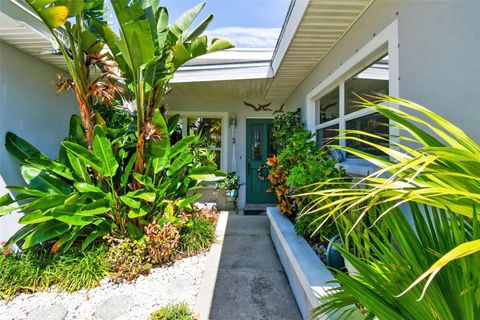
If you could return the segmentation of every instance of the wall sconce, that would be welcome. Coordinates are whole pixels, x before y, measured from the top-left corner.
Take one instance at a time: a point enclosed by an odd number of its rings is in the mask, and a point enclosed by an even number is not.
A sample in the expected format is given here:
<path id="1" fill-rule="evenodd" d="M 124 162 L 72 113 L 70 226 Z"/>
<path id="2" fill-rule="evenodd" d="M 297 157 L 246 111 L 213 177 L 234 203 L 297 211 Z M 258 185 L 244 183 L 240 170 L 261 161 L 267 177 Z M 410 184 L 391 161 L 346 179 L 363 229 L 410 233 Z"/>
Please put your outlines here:
<path id="1" fill-rule="evenodd" d="M 230 126 L 232 129 L 236 128 L 237 124 L 237 119 L 235 114 L 233 114 L 230 120 Z"/>
<path id="2" fill-rule="evenodd" d="M 235 114 L 232 114 L 232 115 L 229 122 L 231 131 L 232 139 L 232 164 L 231 171 L 235 172 L 236 170 L 236 141 L 235 134 L 237 123 L 237 119 Z"/>

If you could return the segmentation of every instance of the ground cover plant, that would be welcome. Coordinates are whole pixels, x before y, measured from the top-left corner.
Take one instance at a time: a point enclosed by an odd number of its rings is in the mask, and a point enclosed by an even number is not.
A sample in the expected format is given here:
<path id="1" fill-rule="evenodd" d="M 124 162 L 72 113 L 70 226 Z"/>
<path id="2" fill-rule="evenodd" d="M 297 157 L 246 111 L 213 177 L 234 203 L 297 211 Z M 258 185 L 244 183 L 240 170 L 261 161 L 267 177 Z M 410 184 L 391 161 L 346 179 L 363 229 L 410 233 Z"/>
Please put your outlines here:
<path id="1" fill-rule="evenodd" d="M 0 253 L 0 263 L 2 272 L 0 274 L 0 298 L 8 300 L 18 293 L 25 292 L 32 292 L 46 290 L 54 284 L 57 290 L 62 290 L 70 292 L 85 288 L 91 288 L 97 286 L 100 280 L 110 275 L 112 271 L 107 259 L 107 248 L 104 246 L 96 246 L 87 251 L 77 250 L 72 250 L 62 255 L 54 255 L 42 248 L 37 248 L 37 251 L 29 251 L 22 255 L 15 253 L 12 249 L 6 252 Z"/>
<path id="2" fill-rule="evenodd" d="M 207 248 L 212 240 L 213 221 L 198 212 L 194 204 L 201 196 L 198 191 L 204 181 L 217 181 L 226 177 L 215 165 L 215 154 L 205 149 L 202 132 L 185 137 L 177 137 L 179 115 L 170 115 L 165 101 L 169 82 L 177 69 L 189 60 L 202 55 L 232 47 L 229 41 L 222 39 L 209 40 L 203 34 L 214 16 L 210 16 L 195 26 L 194 21 L 204 6 L 204 2 L 187 11 L 174 22 L 169 24 L 168 11 L 156 1 L 111 1 L 112 8 L 121 30 L 117 35 L 106 22 L 104 0 L 53 0 L 49 1 L 27 0 L 28 4 L 51 31 L 66 62 L 70 78 L 61 76 L 56 80 L 57 93 L 66 90 L 74 90 L 80 113 L 71 117 L 68 135 L 59 147 L 58 158 L 50 158 L 15 133 L 9 132 L 5 138 L 6 149 L 20 162 L 20 172 L 25 182 L 23 186 L 8 186 L 10 193 L 0 197 L 0 217 L 15 210 L 24 213 L 19 222 L 23 227 L 7 242 L 18 247 L 20 260 L 40 253 L 39 248 L 61 256 L 84 250 L 86 254 L 100 243 L 110 246 L 104 260 L 109 261 L 112 271 L 129 279 L 140 273 L 145 273 L 149 266 L 168 262 L 182 254 L 189 255 Z M 138 261 L 145 262 L 145 267 L 138 265 Z M 182 236 L 196 240 L 188 242 Z"/>
<path id="3" fill-rule="evenodd" d="M 164 307 L 155 312 L 151 316 L 151 320 L 193 320 L 197 319 L 190 310 L 186 303 L 182 303 L 178 304 L 171 304 Z"/>

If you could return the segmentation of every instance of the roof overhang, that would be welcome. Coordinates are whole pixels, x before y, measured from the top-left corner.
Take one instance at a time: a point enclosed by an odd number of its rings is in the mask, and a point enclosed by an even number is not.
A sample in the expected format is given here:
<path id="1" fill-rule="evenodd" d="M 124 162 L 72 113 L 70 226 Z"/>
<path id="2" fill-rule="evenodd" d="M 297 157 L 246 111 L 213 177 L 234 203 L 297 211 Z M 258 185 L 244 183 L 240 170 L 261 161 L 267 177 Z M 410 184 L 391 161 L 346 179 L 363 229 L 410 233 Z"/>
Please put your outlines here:
<path id="1" fill-rule="evenodd" d="M 5 42 L 44 61 L 62 69 L 66 69 L 66 64 L 63 57 L 55 54 L 57 48 L 56 43 L 48 30 L 40 19 L 27 8 L 25 3 L 21 0 L 10 0 L 8 1 L 0 1 L 0 40 Z"/>
<path id="2" fill-rule="evenodd" d="M 256 79 L 264 79 L 273 77 L 273 72 L 271 66 L 271 62 L 273 49 L 253 48 L 235 48 L 206 55 L 190 61 L 176 72 L 172 83 L 216 81 Z"/>
<path id="3" fill-rule="evenodd" d="M 234 49 L 212 54 L 193 60 L 178 70 L 172 83 L 182 84 L 202 82 L 209 82 L 216 87 L 222 81 L 242 82 L 250 80 L 257 80 L 254 84 L 256 95 L 269 99 L 286 99 L 320 62 L 371 4 L 374 0 L 292 0 L 288 13 L 275 49 Z M 52 54 L 56 48 L 53 38 L 37 16 L 33 14 L 22 0 L 11 0 L 9 1 L 0 1 L 0 40 L 5 41 L 18 48 L 62 69 L 67 69 L 62 56 Z M 236 86 L 228 86 L 232 91 Z M 246 91 L 251 92 L 251 87 Z"/>
<path id="4" fill-rule="evenodd" d="M 272 61 L 272 68 L 275 75 L 267 94 L 267 98 L 286 99 L 321 61 L 371 4 L 374 0 L 294 0 L 285 24 Z"/>

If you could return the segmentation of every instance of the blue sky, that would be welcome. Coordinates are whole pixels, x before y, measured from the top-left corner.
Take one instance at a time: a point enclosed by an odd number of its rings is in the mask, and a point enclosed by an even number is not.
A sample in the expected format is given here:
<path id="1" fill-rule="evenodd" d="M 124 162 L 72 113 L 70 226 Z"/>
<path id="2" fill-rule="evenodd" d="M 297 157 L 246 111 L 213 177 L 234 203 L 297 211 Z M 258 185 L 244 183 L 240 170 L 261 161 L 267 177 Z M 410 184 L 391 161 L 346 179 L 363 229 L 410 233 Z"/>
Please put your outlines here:
<path id="1" fill-rule="evenodd" d="M 291 0 L 208 0 L 204 9 L 198 19 L 197 23 L 201 22 L 210 12 L 215 16 L 209 27 L 207 34 L 212 37 L 222 37 L 227 38 L 234 42 L 238 48 L 247 47 L 270 48 L 274 48 L 282 26 Z M 161 5 L 167 7 L 170 15 L 170 22 L 173 23 L 182 13 L 200 2 L 196 0 L 162 0 Z"/>

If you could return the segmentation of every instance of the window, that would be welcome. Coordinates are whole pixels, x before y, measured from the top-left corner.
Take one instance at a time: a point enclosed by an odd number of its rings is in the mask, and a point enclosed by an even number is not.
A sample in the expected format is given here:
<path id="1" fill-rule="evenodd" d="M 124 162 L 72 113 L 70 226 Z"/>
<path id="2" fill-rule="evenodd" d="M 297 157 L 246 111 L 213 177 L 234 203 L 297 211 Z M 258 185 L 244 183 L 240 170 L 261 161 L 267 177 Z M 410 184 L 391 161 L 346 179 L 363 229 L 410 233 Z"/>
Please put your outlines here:
<path id="1" fill-rule="evenodd" d="M 209 149 L 214 151 L 216 155 L 215 160 L 219 168 L 222 168 L 221 164 L 222 162 L 222 118 L 220 117 L 181 116 L 179 122 L 179 128 L 182 132 L 182 135 L 185 136 L 192 134 L 200 134 L 202 138 L 202 142 L 205 147 Z"/>
<path id="2" fill-rule="evenodd" d="M 388 123 L 388 119 L 382 115 L 377 113 L 371 113 L 371 114 L 350 120 L 346 122 L 346 130 L 358 130 L 386 137 L 388 137 L 389 130 Z M 355 140 L 346 140 L 346 146 L 372 154 L 377 155 L 386 155 L 376 148 L 371 146 L 367 144 L 361 143 Z M 361 136 L 362 139 L 368 141 L 379 144 L 385 144 L 385 141 L 365 136 Z M 352 155 L 347 154 L 347 158 Z"/>
<path id="3" fill-rule="evenodd" d="M 326 146 L 330 144 L 338 144 L 338 140 L 334 139 L 338 136 L 339 125 L 338 124 L 334 124 L 334 125 L 327 127 L 322 128 L 317 130 L 317 144 L 321 146 Z"/>
<path id="4" fill-rule="evenodd" d="M 338 129 L 358 130 L 383 136 L 387 136 L 389 132 L 388 119 L 381 115 L 370 110 L 359 108 L 358 96 L 366 96 L 380 93 L 385 94 L 389 94 L 389 62 L 388 55 L 384 55 L 359 72 L 348 78 L 341 79 L 335 83 L 335 88 L 322 95 L 319 99 L 315 100 L 315 127 L 317 135 L 317 143 L 320 145 L 326 145 L 329 143 L 340 144 L 363 151 L 379 155 L 383 155 L 378 150 L 367 145 L 352 140 L 340 141 L 333 140 L 338 134 Z M 366 140 L 379 143 L 378 139 L 374 139 L 366 137 L 361 137 Z M 353 155 L 347 153 L 347 157 L 353 157 Z"/>
<path id="5" fill-rule="evenodd" d="M 337 87 L 316 101 L 316 124 L 320 124 L 339 118 L 339 88 Z"/>

